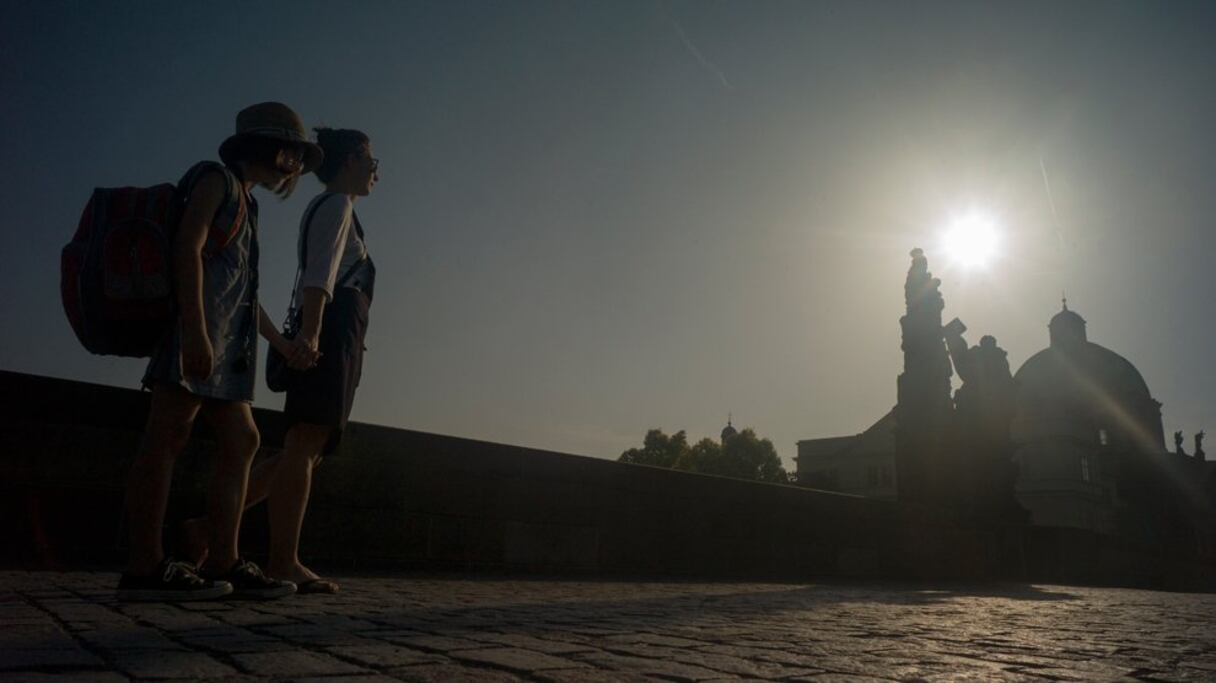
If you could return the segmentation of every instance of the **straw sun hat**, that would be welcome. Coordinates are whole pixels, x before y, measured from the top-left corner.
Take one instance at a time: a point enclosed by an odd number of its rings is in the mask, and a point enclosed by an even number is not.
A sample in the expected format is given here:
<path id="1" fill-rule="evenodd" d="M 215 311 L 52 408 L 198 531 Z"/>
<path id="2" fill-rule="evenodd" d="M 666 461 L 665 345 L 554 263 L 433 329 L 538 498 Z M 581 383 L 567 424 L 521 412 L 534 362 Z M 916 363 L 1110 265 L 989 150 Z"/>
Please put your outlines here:
<path id="1" fill-rule="evenodd" d="M 238 113 L 236 119 L 236 132 L 222 143 L 219 149 L 220 158 L 226 161 L 246 142 L 252 138 L 270 138 L 298 144 L 304 149 L 302 174 L 315 170 L 322 163 L 324 154 L 320 147 L 309 140 L 303 121 L 290 107 L 278 102 L 264 102 L 247 107 Z"/>

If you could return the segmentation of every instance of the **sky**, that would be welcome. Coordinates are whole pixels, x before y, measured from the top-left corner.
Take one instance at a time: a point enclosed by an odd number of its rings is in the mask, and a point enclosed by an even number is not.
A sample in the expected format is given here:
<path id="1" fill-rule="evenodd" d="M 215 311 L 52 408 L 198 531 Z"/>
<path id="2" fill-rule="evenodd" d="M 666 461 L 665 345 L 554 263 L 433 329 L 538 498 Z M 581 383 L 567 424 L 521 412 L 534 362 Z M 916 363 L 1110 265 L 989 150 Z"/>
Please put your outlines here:
<path id="1" fill-rule="evenodd" d="M 910 249 L 923 246 L 946 299 L 945 319 L 962 318 L 971 344 L 992 333 L 1016 368 L 1048 343 L 1046 324 L 1062 300 L 1088 320 L 1089 338 L 1134 362 L 1163 408 L 1166 433 L 1216 427 L 1212 256 L 1216 253 L 1216 40 L 1216 4 L 1183 2 L 830 2 L 706 1 L 118 3 L 8 1 L 0 28 L 0 202 L 7 210 L 0 238 L 0 369 L 136 388 L 146 361 L 88 355 L 69 329 L 58 294 L 58 252 L 69 239 L 93 187 L 173 182 L 196 160 L 213 159 L 239 108 L 276 99 L 300 111 L 307 124 L 364 129 L 381 164 L 381 182 L 356 205 L 379 273 L 363 374 L 352 420 L 607 458 L 639 444 L 649 427 L 715 438 L 728 418 L 772 441 L 790 469 L 798 440 L 858 433 L 891 409 L 902 361 L 898 326 Z M 262 304 L 277 321 L 286 310 L 294 270 L 299 215 L 321 185 L 309 177 L 286 202 L 261 194 Z M 966 269 L 945 256 L 939 237 L 954 217 L 974 210 L 990 216 L 1003 238 L 996 258 L 985 268 Z M 283 399 L 260 385 L 255 405 L 278 409 Z"/>

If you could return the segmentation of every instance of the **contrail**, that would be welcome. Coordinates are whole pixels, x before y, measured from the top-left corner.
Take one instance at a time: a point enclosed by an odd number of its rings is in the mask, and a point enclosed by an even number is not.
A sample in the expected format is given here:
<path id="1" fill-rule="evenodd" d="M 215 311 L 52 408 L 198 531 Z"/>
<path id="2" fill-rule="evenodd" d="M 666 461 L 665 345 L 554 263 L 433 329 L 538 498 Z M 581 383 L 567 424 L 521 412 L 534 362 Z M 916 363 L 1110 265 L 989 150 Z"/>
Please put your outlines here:
<path id="1" fill-rule="evenodd" d="M 685 47 L 701 65 L 716 75 L 724 87 L 728 90 L 733 90 L 733 87 L 723 72 L 715 65 L 706 58 L 689 38 L 680 23 L 675 19 L 673 15 L 669 14 L 669 19 L 671 24 L 677 33 Z"/>
<path id="2" fill-rule="evenodd" d="M 1063 253 L 1064 245 L 1064 241 L 1060 227 L 1060 223 L 1051 189 L 1045 164 L 1041 154 L 1039 158 L 1040 167 L 1045 187 L 1050 209 L 1053 217 L 1054 225 L 1061 251 Z"/>

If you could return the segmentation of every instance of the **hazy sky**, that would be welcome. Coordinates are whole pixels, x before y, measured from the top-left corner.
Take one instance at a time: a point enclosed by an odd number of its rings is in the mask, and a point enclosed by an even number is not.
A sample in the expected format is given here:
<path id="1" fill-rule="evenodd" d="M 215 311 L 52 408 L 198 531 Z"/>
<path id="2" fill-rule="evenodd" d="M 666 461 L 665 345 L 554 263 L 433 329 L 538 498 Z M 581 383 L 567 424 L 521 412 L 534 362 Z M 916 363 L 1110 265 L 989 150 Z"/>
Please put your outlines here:
<path id="1" fill-rule="evenodd" d="M 196 160 L 213 157 L 241 107 L 272 98 L 296 107 L 308 123 L 365 129 L 381 162 L 382 182 L 357 207 L 380 272 L 355 420 L 604 457 L 638 444 L 648 427 L 715 437 L 728 416 L 773 440 L 789 467 L 797 439 L 858 433 L 892 406 L 901 362 L 898 321 L 909 249 L 922 245 L 942 282 L 947 314 L 967 322 L 970 342 L 993 333 L 1016 367 L 1047 344 L 1046 325 L 1067 290 L 1069 305 L 1089 320 L 1089 336 L 1137 364 L 1164 411 L 1166 432 L 1216 427 L 1212 259 L 1216 252 L 1216 3 L 657 2 L 46 2 L 6 2 L 0 29 L 0 123 L 3 127 L 0 368 L 136 387 L 145 362 L 88 355 L 71 334 L 58 295 L 58 258 L 93 187 L 173 181 Z M 320 185 L 310 177 L 288 202 L 262 197 L 262 303 L 277 321 L 288 303 L 299 214 Z M 986 270 L 965 272 L 944 259 L 936 237 L 952 215 L 973 206 L 992 213 L 1006 236 L 1001 259 Z M 279 408 L 282 398 L 261 387 L 256 404 Z M 1055 202 L 1054 218 L 1042 175 L 1045 167 Z"/>

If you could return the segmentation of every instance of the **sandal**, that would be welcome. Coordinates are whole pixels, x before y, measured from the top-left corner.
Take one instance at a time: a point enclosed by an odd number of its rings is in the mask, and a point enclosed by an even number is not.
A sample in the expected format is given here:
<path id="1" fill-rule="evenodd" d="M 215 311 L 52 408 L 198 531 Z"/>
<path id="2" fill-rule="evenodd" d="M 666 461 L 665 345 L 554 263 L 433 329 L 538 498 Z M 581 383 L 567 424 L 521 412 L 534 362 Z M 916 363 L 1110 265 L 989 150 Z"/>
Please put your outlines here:
<path id="1" fill-rule="evenodd" d="M 340 587 L 336 582 L 320 578 L 303 581 L 296 584 L 296 594 L 335 594 L 340 591 Z"/>

